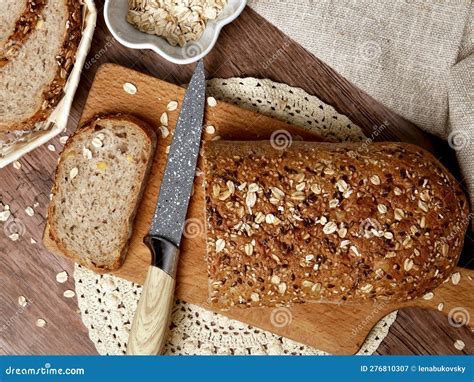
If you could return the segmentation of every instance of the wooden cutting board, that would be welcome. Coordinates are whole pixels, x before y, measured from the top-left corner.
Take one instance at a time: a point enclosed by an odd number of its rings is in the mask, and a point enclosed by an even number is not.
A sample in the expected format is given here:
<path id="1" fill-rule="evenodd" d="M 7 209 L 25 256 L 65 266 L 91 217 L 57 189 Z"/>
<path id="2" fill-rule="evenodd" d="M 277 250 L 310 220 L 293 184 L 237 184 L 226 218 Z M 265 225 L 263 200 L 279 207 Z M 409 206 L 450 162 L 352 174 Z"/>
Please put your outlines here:
<path id="1" fill-rule="evenodd" d="M 451 317 L 454 326 L 459 321 L 466 324 L 474 313 L 473 285 L 474 271 L 458 269 L 462 276 L 458 286 L 448 281 L 434 291 L 434 297 L 429 300 L 420 299 L 406 303 L 390 303 L 384 302 L 353 305 L 319 304 L 304 304 L 286 308 L 266 308 L 234 309 L 220 313 L 227 316 L 334 354 L 352 354 L 358 351 L 371 329 L 382 317 L 399 308 L 407 306 L 415 306 L 435 309 L 443 303 L 442 311 Z M 137 283 L 143 283 L 151 257 L 149 251 L 142 241 L 148 230 L 156 203 L 166 159 L 166 149 L 171 143 L 172 135 L 162 139 L 159 130 L 160 118 L 170 100 L 182 101 L 185 89 L 114 64 L 106 64 L 99 69 L 91 89 L 81 120 L 81 124 L 97 114 L 122 112 L 131 113 L 155 126 L 159 137 L 155 160 L 143 202 L 139 208 L 127 258 L 123 266 L 116 275 Z M 183 239 L 177 281 L 176 298 L 210 309 L 207 303 L 207 278 L 205 260 L 204 200 L 203 175 L 196 177 L 193 196 L 188 213 L 187 233 Z M 251 140 L 268 139 L 274 130 L 286 130 L 296 139 L 321 140 L 319 137 L 274 119 L 220 101 L 217 107 L 206 107 L 205 124 L 215 126 L 216 134 L 205 134 L 204 139 Z M 169 112 L 169 130 L 173 131 L 179 112 L 179 106 L 177 111 Z M 127 81 L 138 88 L 135 94 L 129 94 L 122 88 Z M 198 169 L 202 166 L 200 158 Z"/>

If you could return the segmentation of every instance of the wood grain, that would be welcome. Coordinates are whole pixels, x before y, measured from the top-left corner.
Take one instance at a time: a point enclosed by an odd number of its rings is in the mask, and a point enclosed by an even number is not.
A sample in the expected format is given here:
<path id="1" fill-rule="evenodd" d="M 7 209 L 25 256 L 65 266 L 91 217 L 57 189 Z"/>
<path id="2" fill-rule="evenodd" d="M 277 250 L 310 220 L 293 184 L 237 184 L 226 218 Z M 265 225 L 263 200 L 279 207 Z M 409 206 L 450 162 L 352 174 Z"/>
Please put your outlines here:
<path id="1" fill-rule="evenodd" d="M 45 145 L 21 159 L 22 167 L 19 171 L 10 166 L 0 171 L 0 201 L 10 205 L 14 216 L 22 221 L 26 228 L 20 240 L 12 242 L 1 232 L 5 225 L 0 224 L 0 354 L 96 354 L 95 349 L 80 319 L 75 300 L 64 300 L 61 296 L 65 288 L 75 288 L 71 277 L 66 285 L 58 285 L 54 280 L 55 274 L 64 268 L 72 275 L 73 264 L 51 254 L 38 244 L 30 244 L 30 238 L 41 239 L 54 169 L 61 146 L 57 137 L 51 143 L 57 148 L 56 152 L 49 151 Z M 205 61 L 209 77 L 253 76 L 259 78 L 267 78 L 299 87 L 320 98 L 348 116 L 370 136 L 374 128 L 387 121 L 394 130 L 417 131 L 416 126 L 374 100 L 282 33 L 250 9 L 246 9 L 239 19 L 225 27 L 215 48 Z M 453 328 L 442 313 L 417 308 L 399 310 L 398 318 L 377 352 L 381 354 L 473 354 L 472 334 L 468 328 Z M 103 0 L 96 0 L 99 16 L 91 50 L 86 62 L 70 116 L 67 135 L 76 128 L 96 71 L 102 63 L 111 62 L 133 68 L 176 84 L 188 83 L 194 66 L 177 66 L 165 61 L 152 52 L 127 49 L 113 39 L 107 29 L 102 14 Z M 461 181 L 454 154 L 447 145 L 431 136 L 436 155 Z M 465 266 L 472 266 L 472 240 L 468 235 L 465 255 L 460 262 Z M 28 308 L 19 314 L 17 298 L 20 293 L 32 300 Z M 27 216 L 23 208 L 39 201 L 34 217 Z M 467 345 L 462 353 L 453 347 L 454 339 L 462 339 Z M 37 317 L 44 317 L 49 324 L 40 330 L 33 324 Z"/>
<path id="2" fill-rule="evenodd" d="M 160 269 L 153 266 L 149 266 L 142 292 L 133 321 L 127 345 L 127 355 L 154 355 L 162 353 L 167 339 L 167 335 L 171 312 L 174 301 L 174 297 L 175 279 Z"/>
<path id="3" fill-rule="evenodd" d="M 474 314 L 474 303 L 469 297 L 473 287 L 467 276 L 474 277 L 474 271 L 457 269 L 463 274 L 462 282 L 455 287 L 450 283 L 443 284 L 434 291 L 436 299 L 432 301 L 420 299 L 403 304 L 386 302 L 351 305 L 312 304 L 296 305 L 291 308 L 274 308 L 231 309 L 220 313 L 255 326 L 335 354 L 353 354 L 357 352 L 375 323 L 392 311 L 405 306 L 435 308 L 434 302 L 444 302 L 446 314 L 458 306 L 469 315 Z M 168 102 L 175 99 L 180 105 L 185 94 L 183 89 L 155 78 L 118 66 L 108 64 L 100 67 L 90 91 L 81 120 L 85 122 L 95 115 L 119 112 L 132 113 L 158 130 L 161 115 L 165 110 Z M 178 269 L 176 296 L 180 299 L 213 310 L 207 303 L 208 296 L 206 263 L 205 220 L 205 207 L 203 181 L 202 176 L 196 176 L 193 195 L 189 206 Z M 122 267 L 114 273 L 121 277 L 140 284 L 144 284 L 148 266 L 151 262 L 151 253 L 142 241 L 148 232 L 154 212 L 167 157 L 166 149 L 170 144 L 180 108 L 174 112 L 168 112 L 170 136 L 158 140 L 154 163 L 144 198 L 139 207 L 127 257 Z M 206 109 L 204 124 L 216 127 L 216 134 L 204 134 L 203 139 L 208 140 L 217 136 L 223 139 L 252 140 L 269 138 L 273 131 L 284 128 L 294 136 L 305 134 L 306 140 L 319 139 L 296 127 L 284 124 L 274 119 L 224 103 L 220 101 L 216 107 Z M 127 82 L 133 83 L 138 89 L 136 94 L 130 95 L 123 90 L 123 85 Z M 198 168 L 202 168 L 202 158 L 198 159 Z"/>

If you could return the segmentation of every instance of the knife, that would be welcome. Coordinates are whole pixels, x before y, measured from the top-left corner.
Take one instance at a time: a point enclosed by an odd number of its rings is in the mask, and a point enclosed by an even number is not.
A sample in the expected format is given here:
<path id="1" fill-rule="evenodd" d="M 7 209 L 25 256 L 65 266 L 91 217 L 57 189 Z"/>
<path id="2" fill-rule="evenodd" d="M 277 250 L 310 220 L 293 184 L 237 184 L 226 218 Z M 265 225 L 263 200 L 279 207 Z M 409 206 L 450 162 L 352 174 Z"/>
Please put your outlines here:
<path id="1" fill-rule="evenodd" d="M 203 60 L 199 60 L 185 95 L 167 161 L 157 203 L 150 230 L 144 241 L 152 253 L 152 263 L 149 268 L 132 325 L 127 346 L 127 354 L 138 354 L 143 355 L 162 354 L 170 319 L 170 315 L 174 300 L 175 280 L 179 254 L 179 248 L 194 180 L 197 160 L 200 148 L 205 102 L 205 77 Z"/>

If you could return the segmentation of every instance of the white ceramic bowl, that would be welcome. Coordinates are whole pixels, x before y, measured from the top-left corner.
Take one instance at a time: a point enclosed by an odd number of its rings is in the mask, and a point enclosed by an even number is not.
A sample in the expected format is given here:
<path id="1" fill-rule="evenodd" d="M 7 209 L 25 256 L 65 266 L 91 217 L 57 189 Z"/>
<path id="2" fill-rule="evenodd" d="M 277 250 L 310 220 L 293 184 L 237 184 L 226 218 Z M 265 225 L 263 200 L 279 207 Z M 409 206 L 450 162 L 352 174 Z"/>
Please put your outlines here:
<path id="1" fill-rule="evenodd" d="M 246 6 L 247 0 L 229 0 L 221 13 L 217 19 L 209 21 L 203 34 L 199 40 L 187 44 L 183 47 L 173 47 L 164 39 L 160 37 L 141 32 L 126 21 L 126 17 L 128 10 L 128 0 L 106 0 L 104 11 L 104 15 L 106 23 L 113 36 L 122 44 L 130 48 L 139 49 L 150 49 L 169 61 L 178 64 L 189 64 L 197 61 L 209 53 L 215 44 L 222 28 L 237 18 Z"/>

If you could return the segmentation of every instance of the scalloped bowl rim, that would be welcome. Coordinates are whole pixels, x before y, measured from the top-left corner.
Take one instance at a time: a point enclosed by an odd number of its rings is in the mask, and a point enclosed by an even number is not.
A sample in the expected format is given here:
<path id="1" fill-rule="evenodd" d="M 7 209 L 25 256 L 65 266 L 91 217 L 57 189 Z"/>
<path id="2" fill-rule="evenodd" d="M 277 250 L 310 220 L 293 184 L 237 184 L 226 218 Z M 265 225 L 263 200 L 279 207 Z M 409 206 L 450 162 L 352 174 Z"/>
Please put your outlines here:
<path id="1" fill-rule="evenodd" d="M 212 39 L 206 48 L 202 52 L 195 56 L 187 58 L 177 58 L 167 53 L 156 44 L 144 42 L 142 43 L 138 43 L 128 40 L 123 36 L 118 34 L 109 18 L 109 11 L 114 2 L 113 0 L 106 0 L 104 8 L 104 16 L 107 27 L 117 41 L 118 41 L 123 45 L 129 48 L 136 49 L 149 49 L 153 51 L 169 61 L 176 64 L 181 64 L 181 65 L 194 63 L 207 55 L 215 45 L 223 27 L 235 20 L 242 12 L 247 4 L 247 0 L 240 0 L 240 3 L 237 9 L 233 13 L 226 17 L 221 19 L 212 20 L 208 23 L 214 23 L 214 31 Z M 142 33 L 146 35 L 146 33 L 141 32 Z"/>

